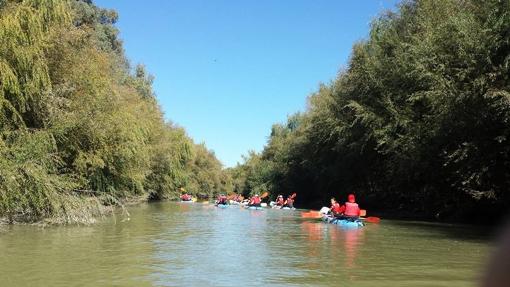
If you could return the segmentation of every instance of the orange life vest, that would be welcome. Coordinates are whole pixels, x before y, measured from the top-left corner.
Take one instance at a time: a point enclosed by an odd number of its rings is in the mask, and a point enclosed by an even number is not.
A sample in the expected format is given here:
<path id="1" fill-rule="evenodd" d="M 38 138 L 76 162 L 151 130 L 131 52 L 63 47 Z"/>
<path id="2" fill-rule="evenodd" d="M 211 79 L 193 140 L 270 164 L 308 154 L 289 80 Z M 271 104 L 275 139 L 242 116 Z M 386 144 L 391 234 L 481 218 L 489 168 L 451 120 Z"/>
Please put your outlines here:
<path id="1" fill-rule="evenodd" d="M 359 216 L 360 212 L 360 209 L 357 203 L 347 202 L 345 204 L 345 210 L 344 215 L 349 216 Z"/>

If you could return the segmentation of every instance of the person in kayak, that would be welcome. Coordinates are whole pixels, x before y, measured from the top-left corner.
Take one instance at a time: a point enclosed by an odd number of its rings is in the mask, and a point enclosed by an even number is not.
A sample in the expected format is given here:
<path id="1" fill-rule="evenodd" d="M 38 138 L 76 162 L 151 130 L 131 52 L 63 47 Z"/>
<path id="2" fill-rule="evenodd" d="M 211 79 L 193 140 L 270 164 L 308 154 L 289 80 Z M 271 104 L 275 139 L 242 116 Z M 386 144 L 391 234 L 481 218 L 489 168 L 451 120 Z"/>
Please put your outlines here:
<path id="1" fill-rule="evenodd" d="M 332 197 L 331 200 L 331 205 L 330 210 L 333 216 L 338 217 L 342 217 L 345 211 L 345 205 L 340 205 L 334 197 Z"/>
<path id="2" fill-rule="evenodd" d="M 346 219 L 355 220 L 359 218 L 361 210 L 355 200 L 355 195 L 353 194 L 349 194 L 348 196 L 348 200 L 345 204 L 345 210 L 343 214 L 343 215 Z"/>
<path id="3" fill-rule="evenodd" d="M 224 194 L 220 194 L 217 199 L 217 205 L 224 205 L 228 204 L 227 200 L 227 196 Z"/>
<path id="4" fill-rule="evenodd" d="M 277 206 L 284 207 L 282 206 L 286 203 L 285 202 L 283 195 L 278 195 L 277 199 L 276 200 L 276 206 Z"/>
<path id="5" fill-rule="evenodd" d="M 284 203 L 282 207 L 285 207 L 294 208 L 294 197 L 296 196 L 288 196 Z"/>
<path id="6" fill-rule="evenodd" d="M 259 195 L 257 194 L 255 194 L 250 200 L 248 206 L 260 207 L 261 205 L 261 199 Z"/>
<path id="7" fill-rule="evenodd" d="M 180 198 L 182 201 L 190 201 L 192 200 L 192 196 L 190 194 L 184 193 L 186 194 L 182 194 Z"/>

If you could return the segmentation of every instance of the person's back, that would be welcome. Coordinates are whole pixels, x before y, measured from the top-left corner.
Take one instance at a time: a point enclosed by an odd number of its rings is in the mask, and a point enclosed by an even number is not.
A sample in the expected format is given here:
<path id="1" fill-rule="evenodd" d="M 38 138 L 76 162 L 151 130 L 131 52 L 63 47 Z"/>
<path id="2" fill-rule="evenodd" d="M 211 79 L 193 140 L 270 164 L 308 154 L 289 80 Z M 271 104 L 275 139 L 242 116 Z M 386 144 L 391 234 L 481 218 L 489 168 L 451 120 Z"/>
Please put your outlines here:
<path id="1" fill-rule="evenodd" d="M 360 209 L 358 205 L 355 201 L 355 197 L 352 193 L 348 196 L 348 200 L 345 204 L 345 209 L 344 214 L 347 218 L 348 217 L 356 218 L 360 216 Z"/>

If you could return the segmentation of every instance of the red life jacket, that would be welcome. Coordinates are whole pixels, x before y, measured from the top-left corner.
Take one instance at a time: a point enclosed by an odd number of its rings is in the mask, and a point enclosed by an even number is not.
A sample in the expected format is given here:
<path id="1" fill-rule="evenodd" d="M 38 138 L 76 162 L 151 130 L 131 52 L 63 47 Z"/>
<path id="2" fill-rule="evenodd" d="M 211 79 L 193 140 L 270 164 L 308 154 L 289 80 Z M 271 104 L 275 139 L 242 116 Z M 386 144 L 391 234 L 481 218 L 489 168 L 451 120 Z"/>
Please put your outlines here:
<path id="1" fill-rule="evenodd" d="M 360 209 L 357 203 L 347 202 L 345 204 L 345 210 L 344 214 L 347 216 L 359 216 L 360 214 Z"/>
<path id="2" fill-rule="evenodd" d="M 258 197 L 252 197 L 251 202 L 251 204 L 259 204 L 261 203 L 261 199 Z"/>
<path id="3" fill-rule="evenodd" d="M 284 199 L 283 198 L 279 198 L 277 201 L 277 204 L 278 206 L 282 206 L 284 203 Z"/>
<path id="4" fill-rule="evenodd" d="M 338 214 L 343 212 L 343 210 L 338 202 L 334 204 L 330 208 L 333 213 Z"/>
<path id="5" fill-rule="evenodd" d="M 287 197 L 287 202 L 286 200 L 287 205 L 292 205 L 294 201 L 293 199 L 289 197 L 288 199 Z"/>

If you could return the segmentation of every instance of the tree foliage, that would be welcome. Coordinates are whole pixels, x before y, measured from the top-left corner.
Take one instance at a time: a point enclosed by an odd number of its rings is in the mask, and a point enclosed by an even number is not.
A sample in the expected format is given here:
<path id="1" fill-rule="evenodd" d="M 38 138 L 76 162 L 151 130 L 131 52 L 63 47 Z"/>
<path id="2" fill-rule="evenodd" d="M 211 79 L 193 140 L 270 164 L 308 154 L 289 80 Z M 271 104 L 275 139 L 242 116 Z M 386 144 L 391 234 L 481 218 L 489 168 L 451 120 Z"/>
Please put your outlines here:
<path id="1" fill-rule="evenodd" d="M 152 88 L 153 78 L 141 64 L 132 69 L 124 54 L 115 23 L 118 17 L 115 11 L 98 8 L 91 1 L 33 0 L 15 1 L 2 1 L 0 8 L 0 167 L 0 215 L 15 220 L 34 220 L 57 217 L 64 222 L 86 221 L 88 216 L 100 213 L 101 205 L 118 203 L 127 198 L 171 199 L 177 197 L 181 187 L 210 196 L 222 190 L 226 184 L 221 165 L 214 155 L 203 146 L 194 144 L 183 129 L 165 121 Z"/>
<path id="2" fill-rule="evenodd" d="M 302 203 L 317 206 L 333 195 L 342 198 L 350 192 L 359 194 L 361 203 L 370 208 L 419 216 L 454 219 L 470 219 L 481 212 L 496 217 L 507 211 L 510 206 L 508 187 L 510 183 L 510 147 L 509 143 L 510 99 L 510 2 L 494 0 L 485 1 L 463 0 L 417 0 L 401 2 L 397 12 L 387 12 L 373 21 L 368 38 L 354 45 L 348 67 L 330 84 L 322 85 L 309 99 L 309 108 L 304 114 L 292 116 L 285 125 L 274 125 L 268 143 L 261 154 L 254 154 L 237 170 L 256 169 L 261 170 L 261 174 L 240 177 L 240 186 L 246 186 L 251 178 L 264 177 L 261 183 L 274 194 L 297 192 Z M 252 162 L 258 158 L 264 167 L 252 167 Z"/>

